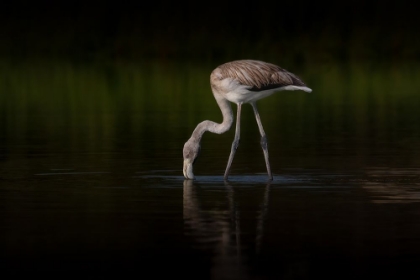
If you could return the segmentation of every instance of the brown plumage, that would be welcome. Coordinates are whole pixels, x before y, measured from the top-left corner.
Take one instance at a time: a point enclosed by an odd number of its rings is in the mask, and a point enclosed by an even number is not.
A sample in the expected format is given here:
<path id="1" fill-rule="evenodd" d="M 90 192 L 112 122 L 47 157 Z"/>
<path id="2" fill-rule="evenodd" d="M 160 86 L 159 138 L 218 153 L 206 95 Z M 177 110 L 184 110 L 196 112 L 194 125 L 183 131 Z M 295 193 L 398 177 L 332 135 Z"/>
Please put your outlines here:
<path id="1" fill-rule="evenodd" d="M 217 67 L 220 71 L 223 78 L 227 78 L 229 77 L 237 80 L 240 84 L 249 86 L 251 91 L 259 91 L 277 88 L 290 85 L 306 87 L 305 83 L 302 82 L 301 79 L 292 73 L 276 65 L 270 63 L 254 60 L 238 60 L 236 61 L 228 62 Z"/>

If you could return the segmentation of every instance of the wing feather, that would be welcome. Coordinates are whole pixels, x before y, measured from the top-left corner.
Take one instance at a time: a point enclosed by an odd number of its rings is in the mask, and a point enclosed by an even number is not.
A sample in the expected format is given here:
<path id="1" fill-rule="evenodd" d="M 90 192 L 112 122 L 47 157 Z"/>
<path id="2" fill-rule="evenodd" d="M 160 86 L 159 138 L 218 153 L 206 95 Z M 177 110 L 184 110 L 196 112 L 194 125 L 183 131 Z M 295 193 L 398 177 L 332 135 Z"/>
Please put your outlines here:
<path id="1" fill-rule="evenodd" d="M 219 79 L 229 78 L 234 79 L 240 84 L 248 86 L 250 91 L 260 91 L 288 86 L 290 85 L 307 87 L 300 78 L 285 69 L 273 64 L 256 60 L 238 60 L 223 64 L 218 67 L 221 75 Z"/>

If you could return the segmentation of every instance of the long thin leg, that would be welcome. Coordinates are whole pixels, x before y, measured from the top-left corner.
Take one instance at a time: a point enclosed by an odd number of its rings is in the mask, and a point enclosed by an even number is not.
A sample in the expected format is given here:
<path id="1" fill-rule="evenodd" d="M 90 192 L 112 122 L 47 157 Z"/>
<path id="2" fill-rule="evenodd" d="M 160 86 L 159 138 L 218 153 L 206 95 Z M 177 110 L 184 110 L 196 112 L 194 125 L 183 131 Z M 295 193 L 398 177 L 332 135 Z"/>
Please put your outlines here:
<path id="1" fill-rule="evenodd" d="M 227 180 L 232 162 L 239 144 L 240 138 L 240 125 L 241 109 L 242 103 L 238 103 L 237 113 L 236 124 L 235 136 L 232 144 L 231 151 L 228 162 L 225 172 L 224 177 L 225 180 Z"/>
<path id="2" fill-rule="evenodd" d="M 261 147 L 262 147 L 265 159 L 267 171 L 269 178 L 269 180 L 273 180 L 273 176 L 272 175 L 269 161 L 269 157 L 267 145 L 267 138 L 263 128 L 259 114 L 255 103 L 251 103 L 252 106 L 254 111 L 255 116 L 259 129 L 261 136 Z"/>

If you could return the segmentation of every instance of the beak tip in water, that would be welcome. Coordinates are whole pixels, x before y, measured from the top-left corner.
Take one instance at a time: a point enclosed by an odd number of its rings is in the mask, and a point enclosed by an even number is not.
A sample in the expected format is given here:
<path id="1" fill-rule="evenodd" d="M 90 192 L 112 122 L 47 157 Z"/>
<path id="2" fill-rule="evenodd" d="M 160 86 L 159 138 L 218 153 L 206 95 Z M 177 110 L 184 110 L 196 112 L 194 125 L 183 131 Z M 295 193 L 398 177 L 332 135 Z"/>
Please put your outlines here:
<path id="1" fill-rule="evenodd" d="M 193 180 L 194 178 L 193 169 L 193 165 L 188 159 L 184 160 L 183 171 L 184 176 L 186 179 L 190 179 Z"/>

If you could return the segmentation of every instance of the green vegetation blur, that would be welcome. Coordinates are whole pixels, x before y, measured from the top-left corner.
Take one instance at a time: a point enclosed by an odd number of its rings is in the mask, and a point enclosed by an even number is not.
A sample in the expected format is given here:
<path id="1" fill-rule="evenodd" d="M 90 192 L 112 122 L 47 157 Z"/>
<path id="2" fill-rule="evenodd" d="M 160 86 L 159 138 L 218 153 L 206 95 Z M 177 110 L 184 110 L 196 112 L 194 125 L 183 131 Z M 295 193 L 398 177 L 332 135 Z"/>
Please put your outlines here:
<path id="1" fill-rule="evenodd" d="M 358 1 L 325 5 L 318 3 L 283 3 L 279 6 L 215 5 L 209 4 L 203 9 L 193 4 L 184 9 L 164 5 L 158 1 L 152 10 L 140 3 L 126 8 L 101 5 L 95 7 L 57 5 L 41 12 L 19 7 L 1 10 L 0 29 L 0 139 L 5 143 L 33 143 L 38 140 L 52 146 L 68 141 L 68 147 L 73 147 L 75 141 L 100 149 L 111 145 L 114 140 L 128 135 L 161 140 L 170 137 L 178 150 L 189 136 L 197 123 L 205 119 L 221 122 L 221 115 L 209 87 L 209 75 L 216 66 L 229 60 L 249 58 L 265 60 L 279 65 L 300 76 L 314 92 L 309 94 L 301 92 L 281 92 L 258 102 L 265 129 L 272 143 L 281 142 L 287 147 L 306 147 L 308 139 L 317 142 L 312 149 L 327 149 L 333 139 L 341 139 L 344 151 L 347 145 L 358 145 L 362 154 L 378 147 L 388 150 L 401 146 L 414 154 L 418 153 L 420 134 L 420 100 L 419 59 L 420 39 L 418 35 L 416 11 L 404 2 Z M 250 111 L 244 111 L 243 134 L 256 132 L 256 126 Z M 153 145 L 169 145 L 159 140 Z M 221 137 L 233 138 L 229 133 Z"/>

